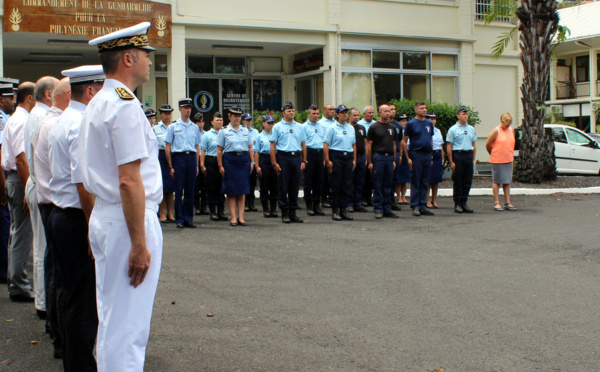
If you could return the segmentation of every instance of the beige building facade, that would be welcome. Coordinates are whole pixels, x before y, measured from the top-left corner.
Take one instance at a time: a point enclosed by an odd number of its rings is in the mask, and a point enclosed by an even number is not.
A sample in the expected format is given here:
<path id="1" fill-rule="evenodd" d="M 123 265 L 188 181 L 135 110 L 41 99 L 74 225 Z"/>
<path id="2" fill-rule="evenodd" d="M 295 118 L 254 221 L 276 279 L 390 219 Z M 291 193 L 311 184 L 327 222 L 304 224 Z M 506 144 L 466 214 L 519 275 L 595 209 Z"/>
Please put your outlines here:
<path id="1" fill-rule="evenodd" d="M 157 47 L 150 80 L 135 92 L 146 107 L 155 108 L 164 103 L 174 104 L 182 97 L 192 97 L 196 109 L 210 116 L 215 111 L 223 111 L 237 103 L 246 110 L 277 111 L 284 101 L 292 101 L 303 111 L 311 104 L 344 104 L 355 107 L 376 106 L 393 98 L 405 98 L 469 105 L 479 112 L 482 124 L 477 127 L 480 150 L 476 158 L 485 162 L 488 157 L 484 150 L 485 137 L 498 122 L 503 111 L 512 112 L 516 126 L 521 119 L 519 90 L 522 74 L 516 43 L 512 43 L 498 61 L 491 60 L 491 47 L 500 35 L 514 27 L 509 21 L 484 25 L 478 18 L 485 0 L 323 0 L 250 2 L 237 0 L 222 0 L 214 2 L 199 2 L 195 0 L 175 0 L 162 3 L 171 5 L 171 47 Z M 46 74 L 58 76 L 61 70 L 83 64 L 98 63 L 95 49 L 85 45 L 86 37 L 43 33 L 4 32 L 0 41 L 3 56 L 2 75 L 32 81 Z M 132 18 L 130 24 L 148 20 L 154 23 L 155 14 L 149 13 L 147 19 Z M 4 6 L 5 31 L 8 11 Z M 30 53 L 39 53 L 42 57 L 34 57 Z"/>

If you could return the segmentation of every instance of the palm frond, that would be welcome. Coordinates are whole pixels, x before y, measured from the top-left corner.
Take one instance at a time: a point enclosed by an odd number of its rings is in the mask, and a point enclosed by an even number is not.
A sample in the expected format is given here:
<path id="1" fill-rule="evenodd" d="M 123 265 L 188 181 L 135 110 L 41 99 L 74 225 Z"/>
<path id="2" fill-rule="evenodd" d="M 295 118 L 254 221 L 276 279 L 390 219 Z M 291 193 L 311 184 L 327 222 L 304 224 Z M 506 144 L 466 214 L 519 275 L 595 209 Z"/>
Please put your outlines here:
<path id="1" fill-rule="evenodd" d="M 515 25 L 510 31 L 502 33 L 498 38 L 499 40 L 493 45 L 492 50 L 492 60 L 496 60 L 500 58 L 506 48 L 514 38 L 517 31 L 517 27 Z"/>

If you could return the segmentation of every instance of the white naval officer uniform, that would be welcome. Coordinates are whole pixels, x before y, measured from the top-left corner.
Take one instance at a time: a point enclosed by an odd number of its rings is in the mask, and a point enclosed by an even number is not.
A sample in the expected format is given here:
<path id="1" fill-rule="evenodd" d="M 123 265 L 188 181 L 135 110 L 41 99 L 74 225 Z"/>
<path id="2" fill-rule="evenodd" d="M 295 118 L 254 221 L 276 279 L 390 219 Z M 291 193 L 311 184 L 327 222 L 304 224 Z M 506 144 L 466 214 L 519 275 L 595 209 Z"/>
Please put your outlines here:
<path id="1" fill-rule="evenodd" d="M 158 146 L 156 137 L 141 107 L 139 101 L 125 85 L 118 80 L 106 79 L 103 88 L 90 102 L 84 113 L 79 136 L 84 187 L 97 198 L 89 223 L 89 236 L 96 267 L 96 292 L 99 321 L 97 343 L 97 357 L 98 371 L 143 371 L 146 345 L 148 341 L 153 304 L 159 277 L 162 255 L 162 230 L 157 216 L 158 206 L 163 197 L 161 172 L 158 160 Z M 140 171 L 145 193 L 145 234 L 147 248 L 151 254 L 151 262 L 144 281 L 136 288 L 131 285 L 128 271 L 131 242 L 121 202 L 118 167 L 137 160 L 141 160 Z"/>
<path id="2" fill-rule="evenodd" d="M 35 106 L 31 111 L 23 130 L 24 134 L 24 142 L 26 158 L 29 166 L 30 173 L 25 190 L 27 202 L 30 212 L 30 217 L 33 234 L 33 286 L 35 298 L 35 308 L 46 312 L 44 278 L 44 262 L 46 247 L 46 239 L 45 232 L 38 206 L 37 191 L 37 182 L 34 171 L 34 149 L 37 144 L 37 136 L 36 128 L 51 108 L 42 102 L 36 102 Z"/>

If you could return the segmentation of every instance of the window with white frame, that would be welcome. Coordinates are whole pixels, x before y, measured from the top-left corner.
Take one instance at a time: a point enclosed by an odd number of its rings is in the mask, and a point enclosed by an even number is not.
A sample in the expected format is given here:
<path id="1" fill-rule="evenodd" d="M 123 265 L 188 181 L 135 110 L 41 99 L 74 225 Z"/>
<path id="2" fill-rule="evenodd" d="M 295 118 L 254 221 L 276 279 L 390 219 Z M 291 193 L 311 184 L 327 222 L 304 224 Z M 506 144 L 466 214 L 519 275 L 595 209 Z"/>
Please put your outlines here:
<path id="1" fill-rule="evenodd" d="M 458 54 L 416 51 L 368 50 L 359 50 L 343 49 L 342 54 L 342 89 L 344 103 L 349 106 L 360 107 L 367 105 L 372 105 L 376 107 L 393 99 L 403 98 L 452 104 L 458 104 Z"/>
<path id="2" fill-rule="evenodd" d="M 504 5 L 501 3 L 505 3 L 512 0 L 475 0 L 475 20 L 483 20 L 486 16 L 491 6 L 494 1 L 501 2 L 500 6 L 510 7 L 509 4 Z M 500 22 L 512 23 L 513 19 L 510 17 L 497 17 L 495 21 Z"/>

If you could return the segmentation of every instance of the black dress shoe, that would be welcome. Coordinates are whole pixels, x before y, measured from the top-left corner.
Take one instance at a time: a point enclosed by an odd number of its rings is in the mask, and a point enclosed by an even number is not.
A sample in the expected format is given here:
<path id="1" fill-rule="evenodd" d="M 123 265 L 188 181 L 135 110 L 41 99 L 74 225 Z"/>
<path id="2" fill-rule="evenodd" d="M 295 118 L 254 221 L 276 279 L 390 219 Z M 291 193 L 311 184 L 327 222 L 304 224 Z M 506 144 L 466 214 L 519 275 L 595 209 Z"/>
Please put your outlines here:
<path id="1" fill-rule="evenodd" d="M 361 206 L 365 207 L 363 206 L 368 206 L 368 203 L 366 201 L 362 201 L 361 204 Z"/>
<path id="2" fill-rule="evenodd" d="M 339 215 L 337 211 L 334 211 L 332 214 L 332 220 L 337 221 L 342 221 L 342 217 Z"/>
<path id="3" fill-rule="evenodd" d="M 166 222 L 169 223 L 175 223 L 176 221 L 175 219 L 171 219 L 167 218 Z"/>
<path id="4" fill-rule="evenodd" d="M 213 213 L 214 214 L 210 214 L 210 220 L 213 221 L 220 221 L 220 219 L 218 215 Z"/>
<path id="5" fill-rule="evenodd" d="M 354 213 L 355 211 L 353 207 L 348 207 L 346 211 L 349 213 Z"/>
<path id="6" fill-rule="evenodd" d="M 253 203 L 249 205 L 249 211 L 252 212 L 257 212 L 258 210 Z"/>
<path id="7" fill-rule="evenodd" d="M 273 211 L 269 212 L 270 217 L 275 218 L 279 217 L 279 216 L 276 210 L 271 210 Z"/>
<path id="8" fill-rule="evenodd" d="M 394 211 L 401 211 L 401 207 L 397 205 L 392 205 L 391 208 Z"/>
<path id="9" fill-rule="evenodd" d="M 399 218 L 399 216 L 393 212 L 386 212 L 388 213 L 383 213 L 383 217 L 390 218 Z"/>
<path id="10" fill-rule="evenodd" d="M 350 221 L 354 219 L 354 218 L 347 213 L 348 212 L 347 209 L 341 209 L 340 211 L 340 215 L 343 220 L 348 220 Z"/>
<path id="11" fill-rule="evenodd" d="M 176 227 L 180 229 L 184 228 L 185 227 L 183 223 L 177 223 Z"/>
<path id="12" fill-rule="evenodd" d="M 250 207 L 249 206 L 245 206 L 244 210 L 245 212 L 249 212 L 250 211 Z"/>
<path id="13" fill-rule="evenodd" d="M 299 218 L 296 213 L 296 210 L 294 209 L 290 209 L 289 212 L 289 218 L 291 222 L 296 223 L 302 223 L 304 222 L 303 219 Z"/>
<path id="14" fill-rule="evenodd" d="M 238 222 L 238 226 L 247 226 L 247 223 L 245 222 Z"/>
<path id="15" fill-rule="evenodd" d="M 195 228 L 197 227 L 193 222 L 187 223 L 189 222 L 184 222 L 183 225 L 184 227 L 189 228 Z"/>
<path id="16" fill-rule="evenodd" d="M 42 310 L 40 310 L 36 309 L 36 313 L 39 319 L 44 320 L 47 318 L 47 314 L 46 311 Z"/>
<path id="17" fill-rule="evenodd" d="M 427 209 L 421 209 L 420 212 L 421 215 L 424 215 L 433 216 L 434 214 L 435 213 Z"/>
<path id="18" fill-rule="evenodd" d="M 354 212 L 360 212 L 362 213 L 367 212 L 367 209 L 362 206 L 359 206 L 354 208 Z"/>
<path id="19" fill-rule="evenodd" d="M 9 296 L 11 301 L 16 302 L 33 302 L 34 300 L 34 298 L 30 293 L 26 292 L 24 293 L 23 293 L 15 295 L 11 295 Z"/>
<path id="20" fill-rule="evenodd" d="M 457 213 L 461 214 L 463 213 L 463 209 L 461 205 L 456 204 L 454 208 L 454 212 Z"/>
<path id="21" fill-rule="evenodd" d="M 474 211 L 470 208 L 469 207 L 466 202 L 464 203 L 462 203 L 461 206 L 465 214 L 466 213 L 473 213 Z"/>

